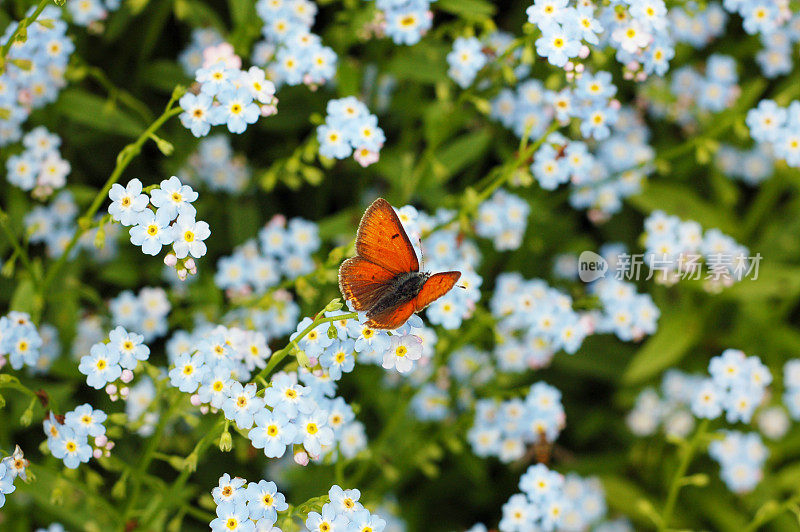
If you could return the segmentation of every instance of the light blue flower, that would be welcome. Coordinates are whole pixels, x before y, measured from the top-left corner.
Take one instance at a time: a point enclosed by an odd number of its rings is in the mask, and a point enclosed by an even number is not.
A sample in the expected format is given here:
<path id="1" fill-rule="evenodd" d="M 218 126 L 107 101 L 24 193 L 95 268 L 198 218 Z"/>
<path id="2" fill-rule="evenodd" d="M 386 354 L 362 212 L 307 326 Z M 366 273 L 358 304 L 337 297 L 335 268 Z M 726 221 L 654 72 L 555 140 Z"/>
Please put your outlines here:
<path id="1" fill-rule="evenodd" d="M 173 243 L 174 237 L 174 233 L 170 226 L 171 219 L 168 212 L 159 210 L 155 213 L 149 209 L 145 209 L 138 217 L 136 221 L 136 225 L 129 230 L 130 240 L 134 245 L 141 246 L 144 253 L 151 255 L 157 255 L 163 246 Z"/>
<path id="2" fill-rule="evenodd" d="M 116 380 L 121 376 L 122 369 L 119 363 L 120 359 L 120 353 L 114 349 L 109 349 L 107 344 L 102 343 L 98 343 L 91 346 L 90 354 L 82 357 L 79 364 L 79 371 L 87 376 L 87 384 L 96 389 L 101 389 L 107 384 Z"/>

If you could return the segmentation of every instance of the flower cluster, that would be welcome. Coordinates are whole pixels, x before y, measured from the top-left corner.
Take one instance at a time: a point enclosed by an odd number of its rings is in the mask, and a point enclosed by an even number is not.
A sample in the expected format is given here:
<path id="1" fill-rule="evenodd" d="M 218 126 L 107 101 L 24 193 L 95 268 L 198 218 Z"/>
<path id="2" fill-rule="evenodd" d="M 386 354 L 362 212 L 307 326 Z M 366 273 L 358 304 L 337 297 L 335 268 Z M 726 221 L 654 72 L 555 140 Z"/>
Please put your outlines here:
<path id="1" fill-rule="evenodd" d="M 43 342 L 38 330 L 31 320 L 30 315 L 23 312 L 13 311 L 0 318 L 0 368 L 7 362 L 5 358 L 8 354 L 8 361 L 13 369 L 17 370 L 25 366 L 38 367 Z"/>
<path id="2" fill-rule="evenodd" d="M 708 449 L 709 455 L 720 464 L 720 477 L 730 490 L 739 493 L 745 493 L 753 490 L 763 477 L 763 467 L 768 455 L 767 449 L 764 445 L 760 436 L 756 433 L 744 433 L 736 431 L 720 431 L 724 438 L 710 442 Z"/>
<path id="3" fill-rule="evenodd" d="M 110 451 L 114 448 L 114 442 L 109 440 L 106 434 L 106 427 L 102 424 L 107 418 L 106 413 L 86 403 L 69 412 L 62 418 L 51 413 L 43 422 L 43 429 L 46 436 L 48 448 L 53 456 L 62 460 L 67 468 L 74 469 L 82 463 L 87 463 L 93 455 L 96 459 L 110 455 Z M 89 437 L 93 438 L 94 445 L 90 445 Z"/>
<path id="4" fill-rule="evenodd" d="M 272 352 L 267 345 L 268 338 L 261 333 L 236 327 L 215 326 L 209 325 L 197 329 L 191 334 L 179 331 L 169 340 L 167 350 L 171 362 L 175 367 L 169 374 L 172 385 L 187 393 L 195 393 L 200 387 L 199 400 L 201 404 L 210 403 L 214 409 L 221 408 L 224 396 L 229 390 L 234 378 L 246 382 L 255 369 L 264 367 Z M 215 382 L 219 378 L 223 378 L 225 386 L 221 387 Z"/>
<path id="5" fill-rule="evenodd" d="M 550 287 L 541 279 L 525 280 L 517 273 L 503 273 L 497 276 L 495 292 L 489 305 L 493 315 L 498 319 L 498 332 L 507 342 L 497 347 L 496 354 L 500 368 L 509 371 L 522 371 L 526 368 L 538 368 L 548 364 L 554 353 L 562 349 L 571 354 L 576 352 L 587 335 L 591 332 L 588 322 L 572 309 L 572 299 L 567 295 Z M 525 356 L 520 356 L 520 352 L 525 352 Z"/>
<path id="6" fill-rule="evenodd" d="M 529 204 L 520 198 L 501 189 L 496 192 L 489 200 L 482 203 L 479 208 L 475 228 L 476 234 L 482 237 L 492 239 L 496 250 L 501 251 L 519 249 L 527 227 L 527 222 L 530 209 Z"/>
<path id="7" fill-rule="evenodd" d="M 115 298 L 111 300 L 109 305 L 113 324 L 143 335 L 145 342 L 149 343 L 165 335 L 168 329 L 167 316 L 172 308 L 165 292 L 161 287 L 143 287 L 136 296 L 129 290 L 123 291 Z"/>
<path id="8" fill-rule="evenodd" d="M 105 20 L 110 13 L 120 8 L 121 0 L 80 0 L 66 5 L 67 10 L 70 14 L 72 23 L 81 26 L 92 26 L 101 21 Z"/>
<path id="9" fill-rule="evenodd" d="M 722 6 L 718 2 L 710 1 L 703 5 L 691 4 L 671 7 L 669 11 L 669 30 L 676 43 L 685 43 L 697 49 L 707 46 L 710 42 L 724 34 L 728 17 Z"/>
<path id="10" fill-rule="evenodd" d="M 800 16 L 793 14 L 787 2 L 768 2 L 760 1 L 728 0 L 723 3 L 724 8 L 733 13 L 737 13 L 742 17 L 744 30 L 751 35 L 758 35 L 764 48 L 756 54 L 756 60 L 765 76 L 769 78 L 774 78 L 791 72 L 793 66 L 792 59 L 792 48 L 800 39 Z"/>
<path id="11" fill-rule="evenodd" d="M 249 430 L 248 437 L 256 448 L 263 449 L 266 456 L 273 458 L 284 456 L 287 446 L 302 445 L 295 457 L 298 463 L 307 463 L 309 456 L 317 460 L 335 448 L 333 444 L 338 440 L 340 450 L 344 456 L 353 456 L 363 448 L 366 442 L 362 425 L 356 421 L 351 407 L 340 398 L 335 397 L 335 380 L 328 372 L 303 370 L 295 373 L 278 373 L 273 376 L 270 384 L 263 396 L 257 394 L 256 384 L 241 384 L 250 380 L 252 370 L 264 367 L 271 353 L 265 335 L 252 331 L 217 326 L 213 328 L 199 331 L 188 338 L 175 337 L 170 341 L 169 352 L 178 353 L 174 358 L 174 367 L 169 373 L 171 384 L 184 392 L 193 394 L 192 403 L 201 407 L 202 412 L 222 410 L 227 419 L 236 423 L 240 430 Z M 307 343 L 299 342 L 309 356 L 314 356 L 309 350 L 323 334 L 329 339 L 325 331 L 314 330 L 303 338 L 311 338 Z M 349 344 L 343 340 L 342 353 Z M 352 353 L 348 353 L 351 367 L 353 358 Z M 330 366 L 328 371 L 335 372 L 337 368 Z"/>
<path id="12" fill-rule="evenodd" d="M 240 155 L 234 155 L 231 145 L 230 136 L 220 134 L 210 136 L 201 140 L 196 151 L 190 155 L 183 172 L 192 178 L 192 183 L 198 182 L 212 191 L 234 194 L 243 192 L 250 180 L 251 172 L 244 157 Z"/>
<path id="13" fill-rule="evenodd" d="M 261 32 L 265 39 L 255 44 L 252 59 L 253 63 L 264 67 L 277 85 L 286 84 L 292 86 L 302 84 L 315 88 L 328 82 L 335 77 L 338 58 L 336 54 L 331 48 L 323 45 L 320 37 L 310 31 L 315 19 L 318 8 L 316 4 L 309 0 L 295 0 L 291 2 L 268 0 L 257 0 L 256 11 L 264 22 Z"/>
<path id="14" fill-rule="evenodd" d="M 546 445 L 554 442 L 565 425 L 566 419 L 559 390 L 543 382 L 538 382 L 530 387 L 525 399 L 513 399 L 499 403 L 489 399 L 483 399 L 476 402 L 474 424 L 466 434 L 475 454 L 482 457 L 496 456 L 503 462 L 508 463 L 523 457 L 529 445 Z"/>
<path id="15" fill-rule="evenodd" d="M 520 477 L 519 488 L 522 492 L 512 495 L 502 508 L 502 517 L 498 526 L 499 532 L 520 532 L 534 530 L 549 532 L 556 530 L 582 530 L 589 529 L 603 518 L 606 512 L 605 496 L 598 479 L 584 479 L 574 473 L 566 476 L 549 469 L 544 464 L 534 464 Z"/>
<path id="16" fill-rule="evenodd" d="M 646 335 L 652 335 L 656 330 L 660 312 L 649 293 L 641 294 L 636 293 L 634 284 L 611 278 L 597 280 L 591 287 L 593 293 L 597 295 L 602 305 L 601 313 L 595 324 L 595 330 L 599 333 L 613 333 L 620 339 L 624 341 L 639 341 Z"/>
<path id="17" fill-rule="evenodd" d="M 655 277 L 657 282 L 665 284 L 673 284 L 682 279 L 700 279 L 703 274 L 703 267 L 705 263 L 707 273 L 704 278 L 708 281 L 708 287 L 714 289 L 721 286 L 728 286 L 745 278 L 756 264 L 756 260 L 751 262 L 748 249 L 717 229 L 710 229 L 704 232 L 699 223 L 692 221 L 682 221 L 676 216 L 668 215 L 661 211 L 654 211 L 645 221 L 645 254 L 644 261 Z"/>
<path id="18" fill-rule="evenodd" d="M 340 530 L 344 532 L 383 532 L 387 522 L 377 514 L 373 514 L 359 502 L 361 494 L 358 489 L 343 489 L 337 485 L 333 485 L 328 493 L 329 502 L 325 503 L 319 512 L 310 512 L 305 522 L 306 527 L 309 532 L 316 532 L 330 530 Z"/>
<path id="19" fill-rule="evenodd" d="M 518 84 L 515 90 L 504 88 L 492 101 L 491 115 L 520 137 L 527 134 L 531 138 L 538 138 L 544 135 L 554 116 L 562 123 L 575 117 L 579 122 L 582 137 L 602 140 L 591 146 L 582 140 L 570 140 L 557 133 L 551 134 L 535 155 L 530 170 L 541 187 L 547 190 L 553 190 L 562 184 L 569 183 L 572 188 L 570 203 L 576 209 L 593 209 L 590 215 L 593 221 L 601 221 L 622 208 L 622 199 L 638 193 L 642 182 L 651 170 L 654 153 L 648 142 L 650 132 L 639 115 L 634 111 L 620 107 L 613 98 L 617 90 L 607 72 L 599 72 L 595 75 L 586 73 L 580 77 L 575 88 L 567 87 L 559 91 L 546 90 L 540 81 L 533 79 Z"/>
<path id="20" fill-rule="evenodd" d="M 187 76 L 194 77 L 196 71 L 204 66 L 204 51 L 208 48 L 217 46 L 223 42 L 222 36 L 213 28 L 194 28 L 192 31 L 190 41 L 186 48 L 178 55 L 178 60 Z"/>
<path id="21" fill-rule="evenodd" d="M 107 209 L 112 218 L 125 226 L 130 226 L 129 232 L 131 243 L 142 247 L 142 251 L 149 255 L 157 255 L 163 246 L 172 244 L 172 252 L 165 257 L 165 262 L 168 266 L 175 267 L 179 278 L 185 279 L 187 275 L 196 273 L 196 266 L 193 259 L 204 256 L 207 250 L 204 240 L 210 236 L 210 228 L 205 221 L 196 221 L 196 210 L 192 203 L 199 196 L 190 186 L 182 184 L 175 175 L 168 180 L 163 180 L 158 187 L 152 189 L 149 196 L 142 192 L 142 183 L 137 179 L 131 180 L 126 187 L 115 183 L 108 192 L 112 202 Z"/>
<path id="22" fill-rule="evenodd" d="M 596 11 L 592 4 L 585 2 L 577 2 L 577 7 L 571 7 L 569 0 L 537 0 L 527 9 L 528 21 L 538 27 L 541 33 L 535 44 L 539 55 L 547 58 L 550 63 L 568 71 L 579 70 L 580 65 L 575 65 L 573 60 L 584 59 L 591 53 L 586 44 L 601 47 L 610 46 L 615 49 L 617 60 L 625 66 L 626 77 L 641 80 L 653 73 L 663 75 L 669 67 L 669 62 L 674 56 L 674 46 L 668 30 L 667 10 L 663 0 L 650 0 L 605 6 Z"/>
<path id="23" fill-rule="evenodd" d="M 217 518 L 210 522 L 211 531 L 227 532 L 232 531 L 279 530 L 272 527 L 277 521 L 279 512 L 283 512 L 289 509 L 283 494 L 277 491 L 277 485 L 271 481 L 262 480 L 248 483 L 245 479 L 238 477 L 231 478 L 226 472 L 219 480 L 218 486 L 211 491 L 216 507 Z"/>
<path id="24" fill-rule="evenodd" d="M 25 135 L 22 140 L 25 149 L 21 154 L 10 156 L 6 162 L 8 182 L 26 191 L 32 191 L 33 196 L 40 199 L 44 199 L 50 196 L 54 191 L 63 187 L 66 183 L 66 177 L 71 168 L 69 162 L 62 158 L 58 149 L 61 143 L 61 139 L 58 135 L 50 133 L 46 128 L 40 126 L 35 128 Z"/>
<path id="25" fill-rule="evenodd" d="M 365 167 L 378 161 L 380 151 L 385 141 L 385 136 L 383 131 L 378 125 L 377 117 L 369 112 L 366 106 L 354 97 L 348 97 L 328 101 L 326 109 L 327 115 L 324 123 L 317 128 L 317 138 L 320 145 L 319 152 L 321 156 L 338 159 L 344 159 L 352 155 L 360 165 Z"/>
<path id="26" fill-rule="evenodd" d="M 762 100 L 756 108 L 750 110 L 747 114 L 746 122 L 752 137 L 758 144 L 770 148 L 778 159 L 785 160 L 787 165 L 794 168 L 800 168 L 800 100 L 795 100 L 786 108 L 780 107 L 772 100 Z"/>
<path id="27" fill-rule="evenodd" d="M 681 67 L 673 72 L 668 84 L 664 78 L 653 78 L 646 88 L 644 94 L 648 101 L 648 111 L 655 117 L 666 117 L 684 126 L 696 126 L 698 117 L 720 112 L 728 108 L 734 103 L 741 93 L 736 62 L 733 57 L 719 54 L 711 54 L 706 61 L 704 74 L 690 66 Z"/>
<path id="28" fill-rule="evenodd" d="M 276 216 L 260 230 L 257 239 L 251 239 L 236 248 L 233 254 L 219 258 L 215 280 L 218 287 L 227 291 L 229 295 L 262 294 L 279 284 L 282 277 L 292 279 L 314 271 L 314 262 L 311 255 L 319 249 L 320 243 L 317 224 L 301 218 L 294 218 L 287 221 L 283 216 Z"/>
<path id="29" fill-rule="evenodd" d="M 373 0 L 383 19 L 381 23 L 381 28 L 396 44 L 411 45 L 415 44 L 432 28 L 433 14 L 430 10 L 430 4 L 437 0 Z"/>
<path id="30" fill-rule="evenodd" d="M 686 438 L 695 427 L 695 420 L 690 409 L 696 391 L 703 380 L 703 376 L 686 374 L 678 370 L 672 369 L 664 373 L 660 389 L 661 394 L 652 388 L 646 388 L 637 396 L 634 407 L 629 413 L 626 420 L 629 428 L 634 434 L 641 437 L 654 435 L 659 428 L 663 428 L 665 434 Z"/>
<path id="31" fill-rule="evenodd" d="M 144 337 L 139 334 L 130 332 L 119 326 L 109 333 L 109 342 L 97 342 L 91 348 L 89 354 L 82 357 L 79 366 L 79 371 L 87 376 L 87 384 L 96 389 L 105 388 L 112 400 L 116 400 L 119 396 L 126 398 L 129 390 L 125 385 L 131 382 L 134 377 L 133 373 L 139 362 L 147 360 L 150 354 L 150 348 L 143 343 Z M 115 383 L 118 379 L 124 385 L 118 387 Z"/>
<path id="32" fill-rule="evenodd" d="M 196 137 L 202 137 L 208 134 L 212 125 L 225 125 L 231 133 L 243 133 L 249 124 L 254 124 L 260 116 L 270 116 L 277 113 L 277 99 L 275 95 L 275 86 L 272 81 L 266 79 L 266 74 L 263 69 L 253 65 L 246 71 L 241 69 L 241 58 L 235 55 L 231 44 L 223 43 L 205 49 L 203 67 L 197 70 L 195 79 L 199 85 L 199 94 L 188 92 L 180 98 L 179 105 L 184 112 L 179 117 L 183 125 Z"/>
<path id="33" fill-rule="evenodd" d="M 711 359 L 709 366 L 710 378 L 702 381 L 697 388 L 691 405 L 693 413 L 700 418 L 715 419 L 725 412 L 727 421 L 731 423 L 739 421 L 749 424 L 755 410 L 763 401 L 766 396 L 766 387 L 772 382 L 772 377 L 767 367 L 755 356 L 747 357 L 744 352 L 734 349 L 727 349 L 720 355 Z"/>
<path id="34" fill-rule="evenodd" d="M 483 43 L 475 37 L 459 37 L 454 42 L 452 51 L 447 56 L 447 61 L 449 65 L 448 75 L 460 86 L 466 88 L 471 85 L 477 74 L 486 64 L 488 60 L 487 56 L 483 53 Z"/>
<path id="35" fill-rule="evenodd" d="M 59 92 L 66 84 L 65 75 L 66 67 L 74 48 L 72 41 L 66 36 L 67 24 L 61 18 L 61 9 L 55 6 L 46 6 L 36 21 L 26 28 L 26 40 L 17 40 L 11 45 L 4 63 L 4 68 L 0 73 L 0 148 L 21 139 L 22 133 L 21 126 L 33 110 L 56 100 Z M 14 21 L 7 26 L 0 39 L 4 43 L 8 43 L 19 23 Z M 36 6 L 32 6 L 25 14 L 30 17 Z"/>
<path id="36" fill-rule="evenodd" d="M 773 174 L 775 165 L 773 155 L 770 149 L 764 145 L 760 145 L 748 150 L 740 150 L 730 145 L 721 144 L 715 155 L 715 164 L 728 178 L 741 181 L 752 186 L 757 186 Z"/>

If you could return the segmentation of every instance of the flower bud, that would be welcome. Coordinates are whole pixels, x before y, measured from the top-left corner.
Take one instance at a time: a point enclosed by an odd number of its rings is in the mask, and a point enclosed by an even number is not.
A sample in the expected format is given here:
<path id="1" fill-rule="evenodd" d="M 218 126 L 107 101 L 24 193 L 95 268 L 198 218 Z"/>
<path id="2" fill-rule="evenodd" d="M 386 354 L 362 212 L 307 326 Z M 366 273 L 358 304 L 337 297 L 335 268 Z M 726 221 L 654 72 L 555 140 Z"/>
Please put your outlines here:
<path id="1" fill-rule="evenodd" d="M 108 443 L 108 439 L 106 435 L 101 435 L 97 437 L 96 437 L 94 441 L 95 445 L 99 447 L 103 447 Z"/>
<path id="2" fill-rule="evenodd" d="M 170 267 L 175 267 L 177 263 L 177 258 L 175 254 L 173 253 L 169 253 L 165 256 L 164 260 L 164 264 Z"/>
<path id="3" fill-rule="evenodd" d="M 129 383 L 133 380 L 134 376 L 134 375 L 132 371 L 128 369 L 124 369 L 121 374 L 120 380 L 124 383 Z"/>
<path id="4" fill-rule="evenodd" d="M 193 394 L 190 398 L 190 403 L 194 406 L 199 406 L 202 404 L 198 394 Z"/>
<path id="5" fill-rule="evenodd" d="M 299 465 L 303 466 L 307 466 L 309 462 L 309 455 L 301 446 L 300 450 L 294 453 L 294 461 Z"/>
<path id="6" fill-rule="evenodd" d="M 222 452 L 230 452 L 232 449 L 232 438 L 230 433 L 226 430 L 221 436 L 219 442 L 219 447 Z"/>

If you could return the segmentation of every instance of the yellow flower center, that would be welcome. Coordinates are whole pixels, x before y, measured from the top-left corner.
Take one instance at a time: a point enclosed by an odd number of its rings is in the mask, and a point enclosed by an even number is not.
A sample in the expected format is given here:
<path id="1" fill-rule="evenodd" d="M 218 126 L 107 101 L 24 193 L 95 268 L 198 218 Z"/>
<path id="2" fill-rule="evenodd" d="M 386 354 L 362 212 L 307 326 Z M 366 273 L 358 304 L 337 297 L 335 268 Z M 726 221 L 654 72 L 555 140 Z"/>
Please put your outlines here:
<path id="1" fill-rule="evenodd" d="M 96 363 L 96 367 L 98 370 L 102 370 L 106 368 L 107 367 L 107 363 L 105 359 L 99 359 Z"/>
<path id="2" fill-rule="evenodd" d="M 186 231 L 184 234 L 184 240 L 187 242 L 193 242 L 194 238 L 195 238 L 193 232 L 189 231 Z"/>
<path id="3" fill-rule="evenodd" d="M 306 427 L 306 431 L 310 434 L 316 434 L 319 430 L 317 425 L 314 423 L 308 423 Z"/>
<path id="4" fill-rule="evenodd" d="M 277 435 L 279 431 L 278 426 L 273 424 L 274 425 L 269 425 L 267 428 L 267 433 L 268 435 L 273 437 Z"/>
<path id="5" fill-rule="evenodd" d="M 159 233 L 159 228 L 156 224 L 152 224 L 147 227 L 147 233 L 152 236 L 154 236 Z"/>
<path id="6" fill-rule="evenodd" d="M 407 353 L 407 348 L 403 345 L 401 345 L 397 347 L 395 352 L 397 357 L 405 357 Z"/>
<path id="7" fill-rule="evenodd" d="M 71 453 L 76 451 L 77 447 L 77 446 L 74 441 L 70 441 L 66 443 L 66 450 Z"/>
<path id="8" fill-rule="evenodd" d="M 131 204 L 131 200 L 130 197 L 126 197 L 128 196 L 122 198 L 121 203 L 122 206 L 125 207 L 129 206 Z"/>

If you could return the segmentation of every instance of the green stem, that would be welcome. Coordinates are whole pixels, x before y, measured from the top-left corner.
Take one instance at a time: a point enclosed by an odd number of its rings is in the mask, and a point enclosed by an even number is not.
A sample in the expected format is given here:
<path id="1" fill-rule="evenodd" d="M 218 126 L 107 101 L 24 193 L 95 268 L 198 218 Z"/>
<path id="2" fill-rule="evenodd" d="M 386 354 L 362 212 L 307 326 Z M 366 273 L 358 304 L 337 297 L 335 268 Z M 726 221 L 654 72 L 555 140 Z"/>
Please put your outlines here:
<path id="1" fill-rule="evenodd" d="M 282 349 L 273 353 L 267 366 L 256 375 L 253 379 L 265 379 L 275 368 L 291 351 L 293 347 L 297 347 L 297 343 L 320 324 L 329 323 L 334 321 L 356 319 L 359 315 L 355 312 L 329 317 L 317 318 L 296 337 L 292 340 Z M 324 311 L 318 315 L 322 316 Z"/>
<path id="2" fill-rule="evenodd" d="M 4 72 L 4 67 L 5 59 L 9 51 L 21 32 L 37 19 L 47 5 L 51 3 L 51 0 L 41 0 L 35 11 L 30 16 L 20 20 L 15 30 L 6 43 L 2 46 L 0 60 L 0 73 Z"/>
<path id="3" fill-rule="evenodd" d="M 145 474 L 151 463 L 156 456 L 155 455 L 166 427 L 180 405 L 183 398 L 183 394 L 176 394 L 174 389 L 171 389 L 172 393 L 171 403 L 166 412 L 162 413 L 161 417 L 154 432 L 150 437 L 147 443 L 145 450 L 136 464 L 131 470 L 135 473 L 140 473 L 133 476 L 133 491 L 131 496 L 128 500 L 122 519 L 123 526 L 127 523 L 138 500 L 141 490 L 142 476 L 138 474 Z"/>
<path id="4" fill-rule="evenodd" d="M 744 532 L 755 532 L 763 525 L 785 512 L 790 510 L 800 504 L 800 493 L 779 504 L 776 504 L 773 509 L 766 512 L 758 512 L 752 521 L 747 526 L 744 530 Z"/>
<path id="5" fill-rule="evenodd" d="M 166 121 L 182 112 L 180 107 L 171 107 L 176 99 L 174 95 L 163 114 L 158 118 L 140 135 L 136 141 L 128 145 L 118 154 L 115 168 L 103 187 L 97 194 L 90 206 L 79 221 L 77 230 L 60 257 L 48 270 L 41 287 L 41 292 L 46 293 L 64 266 L 70 253 L 86 230 L 91 226 L 91 218 L 96 214 L 112 186 L 116 183 L 132 160 L 141 152 L 141 148 L 154 132 L 158 130 Z"/>
<path id="6" fill-rule="evenodd" d="M 683 485 L 683 480 L 693 457 L 700 444 L 700 443 L 708 428 L 710 420 L 704 419 L 700 424 L 697 430 L 689 442 L 685 444 L 679 464 L 670 485 L 666 502 L 662 514 L 661 522 L 658 528 L 659 532 L 663 532 L 667 530 L 677 499 L 680 489 Z"/>
<path id="7" fill-rule="evenodd" d="M 8 239 L 30 274 L 35 286 L 38 287 L 41 280 L 33 268 L 28 253 L 17 238 L 9 224 L 7 213 L 0 208 L 0 226 Z"/>

